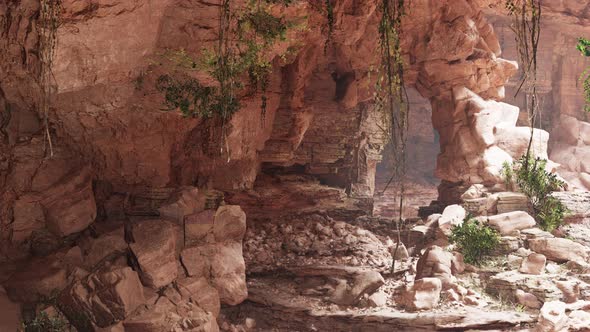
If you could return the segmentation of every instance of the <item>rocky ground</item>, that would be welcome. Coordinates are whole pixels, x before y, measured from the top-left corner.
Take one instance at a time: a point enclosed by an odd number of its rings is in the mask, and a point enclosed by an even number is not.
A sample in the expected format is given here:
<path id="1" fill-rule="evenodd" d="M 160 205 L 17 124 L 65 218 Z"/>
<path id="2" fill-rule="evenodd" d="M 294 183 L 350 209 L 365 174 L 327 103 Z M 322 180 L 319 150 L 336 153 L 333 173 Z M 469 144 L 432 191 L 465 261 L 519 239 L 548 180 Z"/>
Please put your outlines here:
<path id="1" fill-rule="evenodd" d="M 424 219 L 413 218 L 402 232 L 403 244 L 398 251 L 395 272 L 391 274 L 391 253 L 395 247 L 396 227 L 388 218 L 358 217 L 353 220 L 336 220 L 319 214 L 303 215 L 273 223 L 264 223 L 248 229 L 244 242 L 244 252 L 248 274 L 248 299 L 239 306 L 223 308 L 221 328 L 232 331 L 246 330 L 267 331 L 389 331 L 393 330 L 414 331 L 440 330 L 445 331 L 483 330 L 522 331 L 590 331 L 590 247 L 586 245 L 587 224 L 590 211 L 581 212 L 553 234 L 542 231 L 526 211 L 528 203 L 521 194 L 508 192 L 487 192 L 482 186 L 474 186 L 463 197 L 463 204 L 449 206 L 440 214 L 431 215 Z M 491 256 L 480 266 L 465 265 L 462 255 L 446 240 L 451 226 L 460 223 L 470 211 L 501 234 L 501 243 Z M 589 193 L 559 193 L 558 197 L 574 212 L 588 206 Z"/>

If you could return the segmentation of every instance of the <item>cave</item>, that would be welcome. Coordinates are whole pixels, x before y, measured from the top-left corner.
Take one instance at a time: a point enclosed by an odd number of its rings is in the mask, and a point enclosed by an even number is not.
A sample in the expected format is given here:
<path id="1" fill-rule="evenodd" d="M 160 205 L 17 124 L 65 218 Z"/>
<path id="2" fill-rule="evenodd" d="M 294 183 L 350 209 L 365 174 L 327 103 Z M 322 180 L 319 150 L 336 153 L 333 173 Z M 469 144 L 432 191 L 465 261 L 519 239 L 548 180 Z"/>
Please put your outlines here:
<path id="1" fill-rule="evenodd" d="M 3 0 L 0 11 L 0 331 L 102 331 L 476 331 L 590 331 L 590 81 L 590 4 L 585 0 L 405 0 L 246 0 Z"/>

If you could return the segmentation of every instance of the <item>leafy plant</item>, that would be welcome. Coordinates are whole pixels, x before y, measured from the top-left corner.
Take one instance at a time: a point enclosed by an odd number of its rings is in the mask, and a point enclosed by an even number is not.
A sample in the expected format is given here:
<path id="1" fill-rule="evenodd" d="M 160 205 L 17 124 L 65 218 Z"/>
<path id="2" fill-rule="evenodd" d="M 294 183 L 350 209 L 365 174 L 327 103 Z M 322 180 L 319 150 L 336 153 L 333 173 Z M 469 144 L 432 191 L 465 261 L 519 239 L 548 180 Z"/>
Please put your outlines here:
<path id="1" fill-rule="evenodd" d="M 23 327 L 26 332 L 63 332 L 67 331 L 68 325 L 67 321 L 62 318 L 58 316 L 54 316 L 50 317 L 44 312 L 40 312 L 34 319 L 28 322 L 23 322 Z"/>
<path id="2" fill-rule="evenodd" d="M 514 174 L 519 190 L 527 196 L 532 206 L 533 210 L 534 216 L 541 228 L 547 231 L 551 231 L 560 226 L 567 212 L 567 210 L 560 201 L 551 195 L 552 192 L 559 190 L 565 186 L 565 183 L 558 178 L 556 174 L 546 171 L 547 160 L 536 158 L 523 156 L 510 167 L 504 166 L 504 174 L 506 179 L 507 174 Z"/>
<path id="3" fill-rule="evenodd" d="M 583 72 L 580 76 L 579 80 L 582 84 L 582 87 L 584 91 L 584 96 L 585 104 L 584 109 L 586 112 L 590 112 L 590 67 L 583 71 Z M 590 57 L 590 40 L 583 38 L 579 38 L 578 41 L 577 48 L 581 53 L 584 57 Z"/>
<path id="4" fill-rule="evenodd" d="M 480 265 L 483 261 L 485 256 L 489 255 L 492 250 L 500 243 L 500 237 L 497 231 L 486 225 L 482 225 L 478 220 L 468 216 L 461 225 L 455 226 L 451 230 L 451 236 L 449 237 L 449 241 L 456 244 L 464 256 L 464 261 L 470 264 Z"/>
<path id="5" fill-rule="evenodd" d="M 158 90 L 165 93 L 166 105 L 171 109 L 179 108 L 184 116 L 218 117 L 226 122 L 240 107 L 240 90 L 245 87 L 242 80 L 247 78 L 252 93 L 261 92 L 261 110 L 263 117 L 266 112 L 267 100 L 266 94 L 268 89 L 272 66 L 265 53 L 275 42 L 285 40 L 288 30 L 292 25 L 283 17 L 274 16 L 270 11 L 272 5 L 289 6 L 293 0 L 275 0 L 247 1 L 245 6 L 237 12 L 233 9 L 229 0 L 223 0 L 220 8 L 219 35 L 218 46 L 215 51 L 203 50 L 203 59 L 199 61 L 193 59 L 184 50 L 167 53 L 167 58 L 182 68 L 190 70 L 205 69 L 217 83 L 213 86 L 205 86 L 193 78 L 177 79 L 168 74 L 158 77 L 157 85 Z"/>
<path id="6" fill-rule="evenodd" d="M 504 178 L 504 182 L 508 190 L 514 190 L 514 171 L 511 164 L 506 161 L 502 163 L 502 168 L 501 172 Z"/>

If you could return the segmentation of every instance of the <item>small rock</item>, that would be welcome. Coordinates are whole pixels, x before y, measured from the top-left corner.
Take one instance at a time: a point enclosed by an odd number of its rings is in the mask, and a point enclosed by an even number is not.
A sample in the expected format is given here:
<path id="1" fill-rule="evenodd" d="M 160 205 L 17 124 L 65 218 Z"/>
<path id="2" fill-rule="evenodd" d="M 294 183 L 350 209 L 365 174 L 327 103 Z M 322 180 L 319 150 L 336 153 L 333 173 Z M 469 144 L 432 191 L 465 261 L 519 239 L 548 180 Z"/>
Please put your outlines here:
<path id="1" fill-rule="evenodd" d="M 413 285 L 405 290 L 402 294 L 400 301 L 400 303 L 409 310 L 427 310 L 435 308 L 440 300 L 440 296 L 442 289 L 442 282 L 437 278 L 424 278 L 415 281 Z"/>
<path id="2" fill-rule="evenodd" d="M 565 303 L 573 303 L 577 301 L 579 297 L 580 293 L 580 291 L 579 282 L 572 281 L 572 280 L 563 281 L 559 280 L 561 281 L 556 281 L 556 286 L 561 290 L 563 294 L 563 298 Z"/>
<path id="3" fill-rule="evenodd" d="M 250 329 L 254 329 L 256 326 L 256 321 L 252 318 L 249 317 L 245 319 L 245 324 L 246 328 Z"/>
<path id="4" fill-rule="evenodd" d="M 368 298 L 367 302 L 370 307 L 381 307 L 386 305 L 387 299 L 387 295 L 386 293 L 382 291 L 378 291 L 373 294 Z"/>
<path id="5" fill-rule="evenodd" d="M 546 257 L 541 254 L 533 253 L 526 257 L 522 262 L 522 264 L 519 270 L 522 273 L 540 275 L 545 269 L 546 261 Z"/>

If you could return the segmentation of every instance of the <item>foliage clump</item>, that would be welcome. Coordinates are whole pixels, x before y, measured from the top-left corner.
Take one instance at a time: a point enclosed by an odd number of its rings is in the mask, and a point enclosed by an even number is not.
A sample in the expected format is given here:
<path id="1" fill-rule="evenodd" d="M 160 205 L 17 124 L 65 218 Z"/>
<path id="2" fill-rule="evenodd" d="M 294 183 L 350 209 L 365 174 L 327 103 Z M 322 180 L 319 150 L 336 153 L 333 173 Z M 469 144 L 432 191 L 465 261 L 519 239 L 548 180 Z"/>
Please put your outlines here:
<path id="1" fill-rule="evenodd" d="M 496 248 L 500 242 L 500 237 L 498 232 L 490 227 L 481 223 L 478 220 L 468 216 L 461 225 L 455 226 L 452 228 L 449 240 L 451 243 L 455 243 L 464 256 L 464 261 L 470 264 L 479 265 L 483 262 L 484 258 L 492 252 L 494 248 Z"/>
<path id="2" fill-rule="evenodd" d="M 516 182 L 519 190 L 527 196 L 532 207 L 534 216 L 541 228 L 547 231 L 552 231 L 561 225 L 566 214 L 567 210 L 560 201 L 551 195 L 552 192 L 557 191 L 565 187 L 565 183 L 557 177 L 557 175 L 546 170 L 547 160 L 530 156 L 527 159 L 526 154 L 512 165 L 505 163 L 503 166 L 503 174 L 506 182 L 511 183 Z"/>
<path id="3" fill-rule="evenodd" d="M 244 8 L 232 8 L 230 0 L 224 0 L 220 8 L 220 20 L 218 45 L 215 51 L 203 50 L 203 58 L 199 61 L 193 59 L 183 50 L 169 55 L 168 59 L 185 69 L 194 70 L 204 69 L 216 82 L 211 86 L 205 86 L 196 79 L 190 78 L 179 79 L 167 74 L 158 77 L 156 88 L 165 94 L 165 104 L 171 109 L 179 108 L 185 116 L 211 117 L 216 116 L 226 120 L 239 110 L 241 91 L 245 86 L 244 82 L 247 78 L 250 94 L 261 92 L 261 109 L 263 117 L 266 111 L 267 99 L 266 95 L 272 70 L 272 65 L 265 52 L 277 42 L 286 40 L 287 31 L 294 26 L 283 17 L 274 16 L 270 10 L 272 5 L 289 6 L 292 0 L 278 0 L 248 1 Z"/>
<path id="4" fill-rule="evenodd" d="M 585 104 L 584 109 L 586 112 L 590 112 L 590 66 L 582 73 L 579 79 L 582 84 L 582 87 L 584 91 L 584 96 Z M 577 48 L 581 53 L 584 57 L 590 57 L 590 40 L 583 38 L 579 38 L 578 41 Z"/>
<path id="5" fill-rule="evenodd" d="M 64 332 L 68 330 L 68 325 L 67 321 L 62 318 L 58 316 L 49 316 L 44 312 L 39 312 L 34 319 L 28 322 L 23 322 L 23 328 L 25 332 Z"/>

